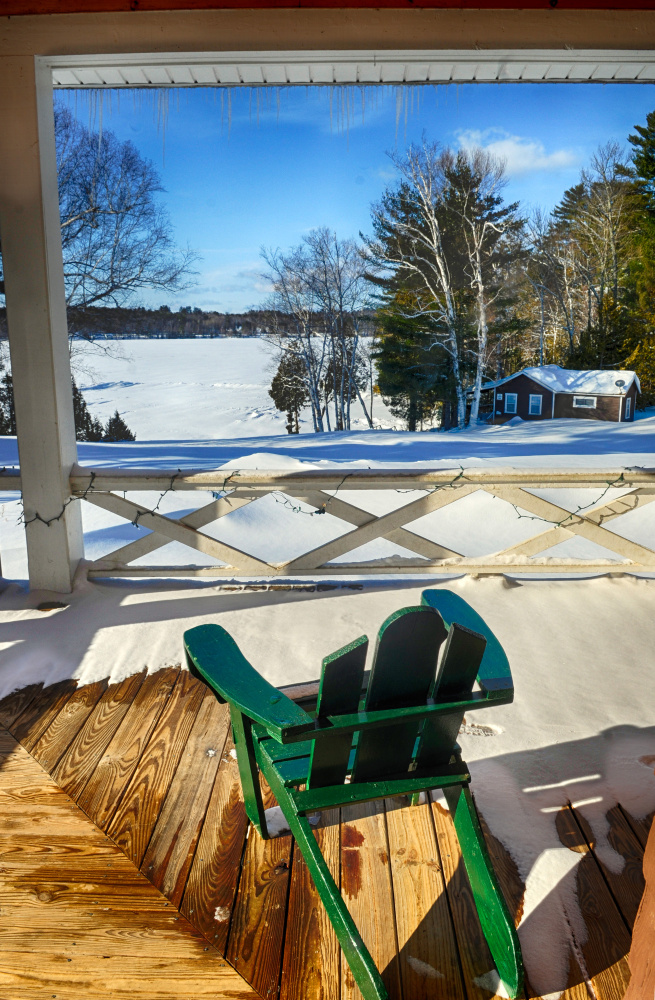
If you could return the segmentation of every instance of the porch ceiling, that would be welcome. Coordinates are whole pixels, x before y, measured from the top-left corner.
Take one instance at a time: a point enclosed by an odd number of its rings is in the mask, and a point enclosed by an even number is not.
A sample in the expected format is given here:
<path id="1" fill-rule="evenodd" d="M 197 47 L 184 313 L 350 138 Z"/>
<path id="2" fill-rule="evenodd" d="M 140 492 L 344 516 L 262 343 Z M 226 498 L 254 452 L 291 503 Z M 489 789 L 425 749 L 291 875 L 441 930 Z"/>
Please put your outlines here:
<path id="1" fill-rule="evenodd" d="M 609 50 L 537 50 L 530 52 L 491 50 L 462 50 L 393 51 L 225 52 L 65 56 L 52 57 L 47 60 L 52 68 L 54 86 L 58 88 L 88 88 L 234 86 L 433 84 L 456 82 L 652 82 L 655 78 L 655 53 L 649 50 L 620 52 Z"/>

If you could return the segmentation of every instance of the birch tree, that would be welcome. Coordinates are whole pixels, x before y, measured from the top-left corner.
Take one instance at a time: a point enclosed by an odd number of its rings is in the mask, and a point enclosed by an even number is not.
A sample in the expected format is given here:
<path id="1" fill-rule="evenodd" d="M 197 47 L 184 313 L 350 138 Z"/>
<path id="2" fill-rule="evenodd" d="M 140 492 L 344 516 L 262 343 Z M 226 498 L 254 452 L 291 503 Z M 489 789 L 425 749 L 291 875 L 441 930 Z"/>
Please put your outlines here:
<path id="1" fill-rule="evenodd" d="M 424 140 L 421 145 L 411 145 L 403 155 L 390 154 L 401 178 L 397 186 L 386 191 L 381 201 L 372 207 L 374 238 L 366 241 L 369 259 L 381 282 L 391 293 L 402 288 L 414 297 L 404 316 L 409 319 L 422 319 L 433 333 L 433 341 L 447 353 L 452 371 L 459 428 L 466 426 L 467 392 L 472 391 L 471 420 L 477 421 L 481 386 L 490 362 L 489 336 L 490 312 L 502 291 L 507 271 L 518 260 L 521 223 L 516 214 L 517 205 L 504 206 L 500 192 L 504 184 L 504 165 L 482 149 L 455 152 Z"/>
<path id="2" fill-rule="evenodd" d="M 460 267 L 474 295 L 476 342 L 473 352 L 475 370 L 471 396 L 470 423 L 475 424 L 478 419 L 481 387 L 490 363 L 489 327 L 494 307 L 506 292 L 511 272 L 524 255 L 522 240 L 523 221 L 517 215 L 518 203 L 504 205 L 501 192 L 506 183 L 504 162 L 480 148 L 455 153 L 449 150 L 443 152 L 442 157 L 445 180 L 444 204 L 453 222 L 451 229 L 461 236 Z"/>
<path id="3" fill-rule="evenodd" d="M 457 424 L 463 428 L 466 420 L 466 391 L 459 333 L 460 321 L 455 282 L 451 267 L 453 255 L 448 252 L 448 225 L 444 204 L 448 183 L 445 173 L 447 163 L 440 145 L 424 141 L 419 145 L 411 144 L 404 154 L 389 154 L 401 180 L 396 187 L 387 189 L 380 201 L 372 206 L 373 238 L 364 238 L 368 261 L 379 281 L 391 292 L 406 289 L 409 299 L 404 316 L 409 319 L 422 319 L 428 322 L 434 331 L 434 339 L 448 355 L 452 370 L 457 406 Z"/>

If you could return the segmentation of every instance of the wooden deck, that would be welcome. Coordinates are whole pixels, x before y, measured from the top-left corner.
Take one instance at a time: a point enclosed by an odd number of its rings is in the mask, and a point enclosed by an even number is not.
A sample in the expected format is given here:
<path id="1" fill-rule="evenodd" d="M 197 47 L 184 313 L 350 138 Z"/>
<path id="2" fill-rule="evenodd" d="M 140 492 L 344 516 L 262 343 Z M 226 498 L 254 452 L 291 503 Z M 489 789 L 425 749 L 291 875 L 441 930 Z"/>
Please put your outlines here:
<path id="1" fill-rule="evenodd" d="M 225 708 L 185 671 L 170 668 L 148 676 L 141 673 L 109 687 L 105 681 L 79 688 L 72 682 L 25 688 L 0 703 L 0 996 L 9 1000 L 49 997 L 72 1000 L 100 997 L 171 998 L 255 996 L 293 1000 L 353 1000 L 360 998 L 300 855 L 289 835 L 267 842 L 249 834 Z M 323 813 L 316 834 L 363 936 L 383 974 L 393 1000 L 491 1000 L 487 976 L 493 965 L 478 923 L 449 814 L 436 802 L 413 808 L 398 799 Z M 618 807 L 609 813 L 610 841 L 627 861 L 620 877 L 603 866 L 583 818 L 569 807 L 557 815 L 561 842 L 584 857 L 578 867 L 579 898 L 588 938 L 571 949 L 569 985 L 563 1000 L 621 1000 L 627 987 L 630 934 L 643 887 L 641 865 L 648 828 Z M 487 838 L 511 911 L 520 916 L 524 891 L 514 864 L 499 843 Z"/>

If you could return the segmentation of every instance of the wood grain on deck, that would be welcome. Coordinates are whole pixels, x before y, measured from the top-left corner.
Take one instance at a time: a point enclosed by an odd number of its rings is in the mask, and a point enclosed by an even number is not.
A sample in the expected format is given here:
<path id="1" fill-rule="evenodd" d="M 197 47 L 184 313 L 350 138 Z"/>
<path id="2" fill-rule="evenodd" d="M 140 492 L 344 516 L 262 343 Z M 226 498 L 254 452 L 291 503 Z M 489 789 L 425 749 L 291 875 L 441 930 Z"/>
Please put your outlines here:
<path id="1" fill-rule="evenodd" d="M 0 899 L 2 904 L 0 926 L 0 996 L 17 1000 L 57 996 L 58 1000 L 82 1000 L 86 998 L 130 998 L 134 1000 L 176 1000 L 183 996 L 248 1000 L 255 995 L 220 956 L 125 857 L 14 738 L 4 729 L 0 730 Z"/>
<path id="2" fill-rule="evenodd" d="M 262 842 L 246 819 L 225 706 L 220 706 L 188 672 L 173 668 L 110 685 L 103 681 L 77 689 L 70 682 L 25 688 L 0 701 L 0 720 L 31 753 L 31 757 L 5 733 L 4 763 L 0 770 L 0 907 L 0 996 L 18 1000 L 56 996 L 60 1000 L 262 996 L 270 1000 L 356 1000 L 359 996 L 306 866 L 290 835 Z M 315 835 L 394 1000 L 493 1000 L 488 976 L 493 966 L 478 920 L 450 814 L 436 795 L 430 803 L 413 808 L 402 798 L 323 812 Z M 629 979 L 626 956 L 643 883 L 641 865 L 649 824 L 616 807 L 608 813 L 609 844 L 626 862 L 621 874 L 608 867 L 583 816 L 569 806 L 556 816 L 561 843 L 581 855 L 575 877 L 587 935 L 563 958 L 570 980 L 562 1000 L 621 999 Z M 524 887 L 508 851 L 485 829 L 494 865 L 511 912 L 521 920 Z M 266 807 L 275 802 L 265 788 Z"/>

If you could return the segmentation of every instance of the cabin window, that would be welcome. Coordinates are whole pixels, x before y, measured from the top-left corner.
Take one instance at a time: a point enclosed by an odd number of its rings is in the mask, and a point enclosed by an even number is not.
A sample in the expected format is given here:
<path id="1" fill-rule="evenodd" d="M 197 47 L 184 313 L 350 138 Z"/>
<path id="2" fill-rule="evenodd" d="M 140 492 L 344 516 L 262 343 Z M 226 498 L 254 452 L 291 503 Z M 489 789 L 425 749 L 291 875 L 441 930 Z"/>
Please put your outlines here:
<path id="1" fill-rule="evenodd" d="M 541 415 L 542 411 L 542 394 L 530 394 L 529 399 L 529 415 Z"/>
<path id="2" fill-rule="evenodd" d="M 510 413 L 515 414 L 517 411 L 517 393 L 505 393 L 505 413 Z"/>
<path id="3" fill-rule="evenodd" d="M 596 408 L 597 401 L 595 396 L 577 396 L 573 395 L 573 407 L 588 408 Z"/>
<path id="4" fill-rule="evenodd" d="M 625 402 L 625 418 L 626 420 L 630 419 L 631 415 L 631 405 L 632 401 L 631 397 L 626 397 Z"/>

